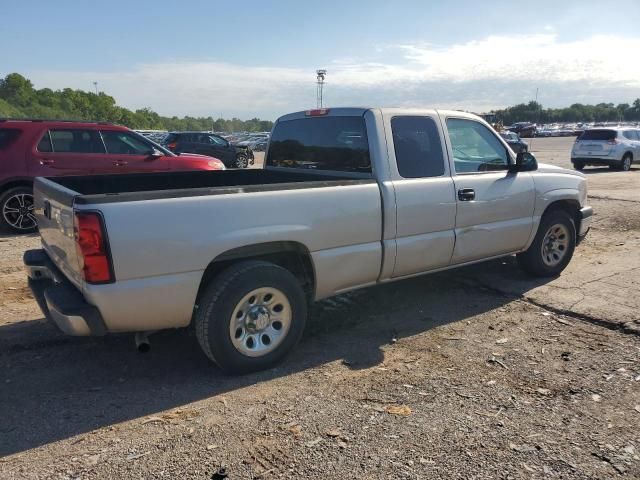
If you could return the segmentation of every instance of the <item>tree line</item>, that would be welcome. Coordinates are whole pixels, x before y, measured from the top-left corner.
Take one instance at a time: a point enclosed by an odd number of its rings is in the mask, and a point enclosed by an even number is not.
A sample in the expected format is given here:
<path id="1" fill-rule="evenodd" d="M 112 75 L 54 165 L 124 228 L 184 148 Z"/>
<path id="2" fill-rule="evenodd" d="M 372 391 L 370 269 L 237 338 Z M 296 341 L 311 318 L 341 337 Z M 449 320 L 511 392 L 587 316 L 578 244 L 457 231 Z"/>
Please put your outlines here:
<path id="1" fill-rule="evenodd" d="M 176 116 L 170 117 L 162 116 L 148 108 L 139 109 L 134 111 L 118 106 L 114 98 L 102 92 L 95 93 L 67 88 L 55 91 L 49 88 L 35 89 L 31 81 L 18 73 L 10 73 L 0 80 L 0 118 L 25 118 L 87 120 L 110 122 L 126 126 L 133 129 L 174 130 L 210 130 L 231 132 L 238 131 L 258 132 L 271 130 L 274 122 L 255 118 L 248 120 L 185 116 L 181 118 Z"/>
<path id="2" fill-rule="evenodd" d="M 596 105 L 588 105 L 577 103 L 565 108 L 544 108 L 541 104 L 534 101 L 520 104 L 500 110 L 494 110 L 490 113 L 496 116 L 496 120 L 501 121 L 505 126 L 517 122 L 529 122 L 541 124 L 552 123 L 600 122 L 640 121 L 640 99 L 636 99 L 632 104 L 624 103 L 616 105 L 612 103 L 600 103 Z"/>
<path id="3" fill-rule="evenodd" d="M 34 89 L 32 82 L 18 73 L 12 73 L 0 80 L 0 117 L 22 118 L 67 119 L 104 121 L 120 124 L 135 129 L 182 130 L 249 131 L 270 131 L 273 125 L 272 121 L 255 118 L 248 120 L 185 116 L 181 118 L 162 116 L 148 108 L 139 109 L 134 111 L 118 106 L 114 98 L 102 92 L 95 93 L 67 88 L 55 91 L 48 88 Z M 534 101 L 517 105 L 503 109 L 492 110 L 491 114 L 505 125 L 520 121 L 539 123 L 596 122 L 614 121 L 640 121 L 640 99 L 636 99 L 632 104 L 600 103 L 596 105 L 588 105 L 577 103 L 565 108 L 546 108 Z"/>

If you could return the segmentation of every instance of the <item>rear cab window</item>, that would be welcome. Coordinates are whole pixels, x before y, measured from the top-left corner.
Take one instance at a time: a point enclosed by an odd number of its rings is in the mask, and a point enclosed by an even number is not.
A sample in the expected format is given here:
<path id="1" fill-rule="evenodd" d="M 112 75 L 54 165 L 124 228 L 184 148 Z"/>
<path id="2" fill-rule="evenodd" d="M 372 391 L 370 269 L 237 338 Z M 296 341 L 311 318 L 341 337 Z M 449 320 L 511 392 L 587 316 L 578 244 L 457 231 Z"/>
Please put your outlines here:
<path id="1" fill-rule="evenodd" d="M 363 116 L 328 116 L 324 117 L 313 117 L 279 121 L 274 128 L 266 161 L 267 167 L 305 168 L 303 169 L 364 173 L 372 172 L 365 122 Z"/>
<path id="2" fill-rule="evenodd" d="M 583 141 L 583 140 L 594 141 L 607 141 L 614 140 L 617 136 L 617 131 L 608 129 L 597 129 L 593 130 L 587 130 L 581 134 L 578 140 Z"/>
<path id="3" fill-rule="evenodd" d="M 399 173 L 403 178 L 418 178 L 442 176 L 444 172 L 444 155 L 437 127 L 432 118 L 421 116 L 396 116 L 391 119 L 391 125 L 396 161 Z"/>

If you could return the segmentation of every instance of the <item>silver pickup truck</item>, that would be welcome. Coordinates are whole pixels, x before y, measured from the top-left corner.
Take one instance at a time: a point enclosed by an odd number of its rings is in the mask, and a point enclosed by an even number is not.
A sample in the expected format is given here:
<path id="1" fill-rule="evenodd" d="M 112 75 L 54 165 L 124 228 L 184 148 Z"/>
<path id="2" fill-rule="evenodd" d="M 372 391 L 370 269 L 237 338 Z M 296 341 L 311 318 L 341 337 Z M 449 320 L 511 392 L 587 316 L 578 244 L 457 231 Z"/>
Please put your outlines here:
<path id="1" fill-rule="evenodd" d="M 292 349 L 303 333 L 308 303 L 350 290 L 515 254 L 524 270 L 538 276 L 557 276 L 567 265 L 579 240 L 588 232 L 592 211 L 587 205 L 586 177 L 577 172 L 539 164 L 529 152 L 516 155 L 489 125 L 474 115 L 453 111 L 370 108 L 333 108 L 294 113 L 281 117 L 274 126 L 263 169 L 45 178 L 35 181 L 35 207 L 44 249 L 24 253 L 31 287 L 45 315 L 69 335 L 101 335 L 113 332 L 136 332 L 140 339 L 148 332 L 193 325 L 204 353 L 227 372 L 246 372 L 270 367 Z"/>

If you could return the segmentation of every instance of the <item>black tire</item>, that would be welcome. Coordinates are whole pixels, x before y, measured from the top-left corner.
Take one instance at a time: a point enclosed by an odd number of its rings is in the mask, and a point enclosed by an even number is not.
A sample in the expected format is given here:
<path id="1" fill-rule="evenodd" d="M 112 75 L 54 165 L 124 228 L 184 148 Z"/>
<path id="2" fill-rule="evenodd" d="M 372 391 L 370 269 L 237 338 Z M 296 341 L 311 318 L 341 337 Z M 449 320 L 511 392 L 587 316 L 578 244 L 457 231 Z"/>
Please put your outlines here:
<path id="1" fill-rule="evenodd" d="M 629 171 L 631 170 L 632 160 L 633 156 L 629 153 L 626 153 L 623 157 L 620 163 L 619 169 L 623 171 Z"/>
<path id="2" fill-rule="evenodd" d="M 241 168 L 243 169 L 248 167 L 249 163 L 248 158 L 247 156 L 243 154 L 239 154 L 236 158 L 235 165 L 236 168 Z"/>
<path id="3" fill-rule="evenodd" d="M 11 188 L 0 195 L 0 230 L 8 232 L 25 234 L 35 232 L 37 228 L 33 214 L 33 193 L 32 188 L 24 186 Z M 23 208 L 16 202 L 18 198 L 22 198 L 25 203 L 28 213 L 20 219 L 20 212 L 14 213 L 13 210 Z M 18 226 L 23 224 L 23 227 Z M 16 223 L 20 221 L 20 224 Z"/>
<path id="4" fill-rule="evenodd" d="M 553 210 L 544 214 L 542 218 L 536 235 L 528 250 L 517 255 L 517 259 L 520 266 L 528 273 L 534 276 L 541 277 L 551 277 L 559 275 L 566 267 L 570 261 L 574 252 L 576 244 L 576 231 L 575 222 L 571 215 L 564 210 Z M 543 258 L 543 242 L 550 229 L 557 225 L 563 225 L 568 234 L 567 243 L 560 261 L 555 265 L 546 264 Z"/>
<path id="5" fill-rule="evenodd" d="M 298 279 L 287 270 L 271 263 L 260 261 L 243 261 L 220 273 L 206 289 L 199 301 L 194 320 L 197 339 L 205 354 L 226 373 L 237 374 L 252 372 L 267 369 L 279 362 L 291 351 L 301 338 L 305 327 L 307 312 L 307 304 L 304 291 Z M 247 356 L 237 349 L 231 338 L 230 325 L 236 309 L 245 296 L 257 288 L 276 288 L 285 296 L 291 308 L 291 319 L 288 330 L 275 349 L 261 356 Z"/>
<path id="6" fill-rule="evenodd" d="M 585 166 L 584 162 L 574 162 L 574 166 L 575 170 L 579 171 L 583 171 L 585 167 Z"/>

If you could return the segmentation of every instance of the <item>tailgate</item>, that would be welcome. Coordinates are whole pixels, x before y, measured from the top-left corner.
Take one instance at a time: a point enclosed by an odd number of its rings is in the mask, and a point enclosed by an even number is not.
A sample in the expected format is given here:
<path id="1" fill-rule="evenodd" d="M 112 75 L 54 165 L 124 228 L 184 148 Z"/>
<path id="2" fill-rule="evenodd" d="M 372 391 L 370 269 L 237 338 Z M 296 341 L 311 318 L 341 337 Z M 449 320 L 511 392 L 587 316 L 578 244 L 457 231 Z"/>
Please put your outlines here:
<path id="1" fill-rule="evenodd" d="M 74 237 L 74 219 L 73 208 L 75 197 L 80 194 L 63 186 L 50 179 L 42 178 L 36 178 L 34 185 L 34 200 L 36 216 L 40 234 L 44 248 L 51 259 L 67 278 L 79 288 L 82 289 L 82 281 Z"/>

